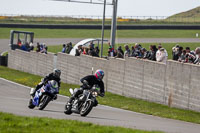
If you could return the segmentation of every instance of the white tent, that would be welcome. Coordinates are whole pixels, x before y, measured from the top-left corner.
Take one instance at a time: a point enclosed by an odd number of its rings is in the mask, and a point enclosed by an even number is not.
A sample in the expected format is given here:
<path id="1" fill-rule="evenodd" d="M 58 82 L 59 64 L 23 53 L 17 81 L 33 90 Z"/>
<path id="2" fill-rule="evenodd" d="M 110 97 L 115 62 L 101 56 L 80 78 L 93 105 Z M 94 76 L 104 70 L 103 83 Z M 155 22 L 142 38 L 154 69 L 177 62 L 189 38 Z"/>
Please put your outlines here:
<path id="1" fill-rule="evenodd" d="M 76 44 L 73 48 L 70 53 L 70 55 L 75 55 L 76 54 L 76 50 L 78 47 L 80 45 L 88 47 L 91 42 L 93 42 L 97 41 L 99 46 L 99 41 L 100 43 L 101 39 L 89 38 L 87 39 L 82 40 Z M 103 40 L 106 41 L 108 40 Z"/>

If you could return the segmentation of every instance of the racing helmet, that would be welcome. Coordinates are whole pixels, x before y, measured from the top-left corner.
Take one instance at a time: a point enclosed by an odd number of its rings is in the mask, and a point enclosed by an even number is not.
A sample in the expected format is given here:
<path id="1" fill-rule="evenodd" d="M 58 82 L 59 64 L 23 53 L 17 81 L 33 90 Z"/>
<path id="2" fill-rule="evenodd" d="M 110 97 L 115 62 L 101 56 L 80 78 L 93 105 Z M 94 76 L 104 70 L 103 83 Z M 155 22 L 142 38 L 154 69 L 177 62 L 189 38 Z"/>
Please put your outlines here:
<path id="1" fill-rule="evenodd" d="M 99 69 L 97 70 L 96 70 L 95 74 L 93 75 L 95 75 L 97 79 L 101 81 L 103 79 L 104 75 L 104 71 L 100 69 Z"/>
<path id="2" fill-rule="evenodd" d="M 62 71 L 58 69 L 54 69 L 53 72 L 53 73 L 56 77 L 60 78 L 61 72 Z"/>
<path id="3" fill-rule="evenodd" d="M 58 88 L 58 83 L 54 80 L 50 80 L 52 81 L 49 81 L 51 87 L 54 88 Z"/>

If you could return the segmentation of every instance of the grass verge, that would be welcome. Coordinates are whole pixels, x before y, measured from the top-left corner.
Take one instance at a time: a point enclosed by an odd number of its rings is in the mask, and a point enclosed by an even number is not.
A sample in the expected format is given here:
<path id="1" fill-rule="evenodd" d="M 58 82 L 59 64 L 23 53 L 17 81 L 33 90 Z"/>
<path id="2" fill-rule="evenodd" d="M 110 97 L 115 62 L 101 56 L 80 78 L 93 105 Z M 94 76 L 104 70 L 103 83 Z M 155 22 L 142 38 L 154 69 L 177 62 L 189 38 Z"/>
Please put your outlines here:
<path id="1" fill-rule="evenodd" d="M 10 37 L 10 30 L 28 31 L 36 33 L 34 35 L 35 38 L 100 38 L 101 36 L 101 30 L 89 29 L 91 30 L 85 29 L 39 29 L 33 28 L 35 29 L 27 28 L 0 28 L 0 39 L 5 39 Z M 116 34 L 116 38 L 194 38 L 196 37 L 196 33 L 200 33 L 200 30 L 117 30 Z M 105 34 L 104 37 L 106 38 L 110 38 L 110 30 L 105 30 Z"/>
<path id="2" fill-rule="evenodd" d="M 19 133 L 35 132 L 46 133 L 48 130 L 48 133 L 53 133 L 57 132 L 62 133 L 123 133 L 160 133 L 162 132 L 152 131 L 148 131 L 136 130 L 125 128 L 110 126 L 104 126 L 96 125 L 91 123 L 81 122 L 73 120 L 63 120 L 48 118 L 44 117 L 40 118 L 36 117 L 28 117 L 18 116 L 6 113 L 4 113 L 0 112 L 0 132 L 21 132 Z"/>
<path id="3" fill-rule="evenodd" d="M 99 103 L 101 104 L 119 108 L 128 110 L 142 113 L 161 117 L 179 120 L 200 124 L 200 112 L 198 112 L 168 107 L 169 106 L 154 103 L 142 100 L 132 98 L 128 98 L 123 96 L 118 95 L 107 92 L 105 97 L 103 98 L 98 98 Z M 6 67 L 0 66 L 0 77 L 22 84 L 32 87 L 33 87 L 39 82 L 41 77 L 27 73 L 21 72 L 16 70 L 10 69 Z M 75 85 L 63 83 L 62 82 L 60 90 L 60 94 L 66 95 L 69 96 L 69 92 L 68 89 L 71 88 L 80 87 L 77 85 Z"/>

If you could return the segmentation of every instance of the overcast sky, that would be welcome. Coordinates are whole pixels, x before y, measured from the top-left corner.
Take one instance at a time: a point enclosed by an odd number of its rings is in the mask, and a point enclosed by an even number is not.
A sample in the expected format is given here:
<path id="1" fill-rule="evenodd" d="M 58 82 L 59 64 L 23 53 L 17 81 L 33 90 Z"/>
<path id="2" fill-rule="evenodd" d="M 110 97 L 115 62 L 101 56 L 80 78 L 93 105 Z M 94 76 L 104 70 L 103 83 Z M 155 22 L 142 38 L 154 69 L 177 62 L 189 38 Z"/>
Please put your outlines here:
<path id="1" fill-rule="evenodd" d="M 62 2 L 47 0 L 0 0 L 0 15 L 4 14 L 35 15 L 91 15 L 102 16 L 103 10 L 103 5 L 82 4 L 69 2 Z M 168 16 L 181 12 L 189 10 L 196 7 L 200 6 L 200 0 L 118 0 L 118 16 Z M 106 11 L 106 16 L 111 16 L 112 14 L 112 6 L 107 6 Z M 89 1 L 87 0 L 79 0 L 82 1 Z M 97 1 L 104 1 L 102 0 L 94 0 Z M 107 0 L 108 2 L 113 1 L 111 0 Z"/>

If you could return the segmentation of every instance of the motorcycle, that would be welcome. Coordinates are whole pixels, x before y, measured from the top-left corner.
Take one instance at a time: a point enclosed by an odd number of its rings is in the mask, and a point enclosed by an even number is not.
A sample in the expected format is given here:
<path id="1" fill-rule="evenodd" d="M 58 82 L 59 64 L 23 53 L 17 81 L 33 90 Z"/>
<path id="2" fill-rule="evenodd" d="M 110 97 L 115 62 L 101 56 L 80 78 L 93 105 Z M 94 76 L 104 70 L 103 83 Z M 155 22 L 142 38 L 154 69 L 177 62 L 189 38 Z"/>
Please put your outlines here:
<path id="1" fill-rule="evenodd" d="M 59 90 L 58 92 L 58 85 L 56 81 L 52 80 L 50 81 L 49 81 L 39 89 L 36 92 L 34 96 L 35 97 L 31 96 L 31 100 L 30 98 L 28 107 L 31 109 L 35 108 L 36 106 L 39 107 L 39 110 L 43 110 L 48 104 L 49 102 L 54 100 L 57 95 L 55 94 L 58 94 Z M 31 88 L 31 91 L 34 91 L 34 88 Z"/>
<path id="2" fill-rule="evenodd" d="M 70 107 L 68 101 L 67 104 L 65 106 L 65 114 L 71 115 L 69 114 L 75 113 L 80 114 L 82 116 L 87 116 L 89 114 L 93 107 L 97 106 L 98 102 L 97 102 L 96 98 L 100 93 L 99 94 L 99 89 L 95 86 L 93 87 L 91 88 L 93 89 L 87 90 L 83 90 L 83 93 L 81 94 L 76 98 L 72 101 L 71 105 Z M 74 90 L 70 88 L 69 90 L 71 94 L 72 95 L 73 95 L 75 88 Z"/>

